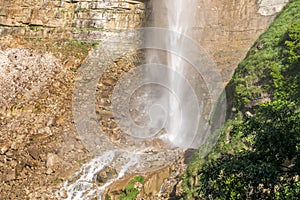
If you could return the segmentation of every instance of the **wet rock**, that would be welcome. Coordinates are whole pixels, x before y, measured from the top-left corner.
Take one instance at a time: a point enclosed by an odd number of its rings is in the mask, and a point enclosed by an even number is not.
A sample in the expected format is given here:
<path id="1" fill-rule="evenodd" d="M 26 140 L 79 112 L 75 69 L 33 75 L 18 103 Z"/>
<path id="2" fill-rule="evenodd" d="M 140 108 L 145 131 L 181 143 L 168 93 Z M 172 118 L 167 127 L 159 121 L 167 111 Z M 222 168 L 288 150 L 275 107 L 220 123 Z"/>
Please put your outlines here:
<path id="1" fill-rule="evenodd" d="M 117 177 L 117 175 L 118 175 L 116 170 L 108 166 L 106 167 L 102 170 L 96 174 L 96 179 L 99 184 L 102 185 L 107 182 L 107 181 Z"/>
<path id="2" fill-rule="evenodd" d="M 189 164 L 192 159 L 194 155 L 197 150 L 198 149 L 187 149 L 184 153 L 184 162 L 185 164 Z"/>

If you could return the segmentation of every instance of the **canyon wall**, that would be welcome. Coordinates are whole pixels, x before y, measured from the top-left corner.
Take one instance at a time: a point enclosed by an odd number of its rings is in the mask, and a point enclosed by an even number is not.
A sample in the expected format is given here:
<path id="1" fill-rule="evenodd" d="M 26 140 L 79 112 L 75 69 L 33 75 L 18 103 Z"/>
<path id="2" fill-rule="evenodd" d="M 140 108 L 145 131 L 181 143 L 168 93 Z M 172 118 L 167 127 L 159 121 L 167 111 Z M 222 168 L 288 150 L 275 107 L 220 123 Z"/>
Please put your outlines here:
<path id="1" fill-rule="evenodd" d="M 46 0 L 38 1 L 40 0 L 20 1 L 0 0 L 0 33 L 5 34 L 11 34 L 33 38 L 64 38 L 80 40 L 102 40 L 122 30 L 134 29 L 142 25 L 145 14 L 145 6 L 144 2 L 129 0 Z"/>
<path id="2" fill-rule="evenodd" d="M 150 4 L 157 3 L 162 0 L 45 0 L 41 1 L 37 0 L 24 1 L 16 0 L 0 0 L 0 34 L 10 34 L 32 38 L 65 38 L 79 40 L 103 40 L 118 33 L 123 30 L 133 29 L 143 26 L 144 22 L 148 20 L 147 24 L 164 27 L 166 19 L 166 9 L 162 6 L 160 10 L 153 10 Z M 229 81 L 234 69 L 258 36 L 266 29 L 273 20 L 276 15 L 289 0 L 274 0 L 276 1 L 265 0 L 196 0 L 198 3 L 196 15 L 191 14 L 191 17 L 196 17 L 197 21 L 192 31 L 193 36 L 214 60 L 221 71 L 225 82 Z M 159 23 L 151 22 L 151 17 L 145 17 L 151 15 L 158 15 Z"/>
<path id="3" fill-rule="evenodd" d="M 238 64 L 244 57 L 249 49 L 257 38 L 265 31 L 276 16 L 276 15 L 284 6 L 289 0 L 228 0 L 212 0 L 206 1 L 202 0 L 198 0 L 199 2 L 197 17 L 199 19 L 193 30 L 194 38 L 207 50 L 208 54 L 212 56 L 218 67 L 220 69 L 225 81 L 229 81 L 234 70 Z"/>
<path id="4" fill-rule="evenodd" d="M 258 37 L 270 24 L 276 15 L 284 6 L 289 0 L 276 0 L 274 1 L 266 0 L 196 0 L 197 4 L 196 13 L 191 13 L 191 17 L 196 18 L 195 23 L 189 33 L 189 35 L 203 47 L 216 63 L 222 74 L 226 83 L 230 78 L 234 70 L 243 58 L 250 47 Z M 149 26 L 167 27 L 167 5 L 159 2 L 162 0 L 152 0 L 150 2 L 148 10 L 151 10 L 152 16 L 148 22 Z M 157 10 L 153 10 L 153 7 L 158 8 Z"/>

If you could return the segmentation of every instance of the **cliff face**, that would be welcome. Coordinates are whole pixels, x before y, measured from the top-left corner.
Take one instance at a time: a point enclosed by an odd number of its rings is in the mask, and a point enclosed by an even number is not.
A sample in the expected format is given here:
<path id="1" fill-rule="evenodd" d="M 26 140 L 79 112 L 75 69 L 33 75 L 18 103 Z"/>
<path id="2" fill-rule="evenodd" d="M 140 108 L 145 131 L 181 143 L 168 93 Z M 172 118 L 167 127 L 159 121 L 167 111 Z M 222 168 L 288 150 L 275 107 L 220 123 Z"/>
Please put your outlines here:
<path id="1" fill-rule="evenodd" d="M 39 37 L 64 38 L 82 40 L 91 40 L 95 39 L 100 40 L 105 38 L 115 31 L 140 27 L 145 16 L 145 3 L 138 1 L 92 0 L 46 0 L 40 1 L 36 0 L 26 1 L 18 1 L 0 0 L 0 33 L 13 34 L 20 36 L 31 37 Z"/>
<path id="2" fill-rule="evenodd" d="M 234 70 L 240 61 L 243 59 L 251 45 L 252 45 L 259 35 L 263 33 L 275 17 L 278 11 L 280 11 L 288 0 L 279 0 L 275 1 L 263 0 L 258 1 L 256 0 L 209 0 L 211 1 L 198 0 L 197 22 L 194 28 L 193 35 L 212 57 L 221 71 L 225 81 L 229 81 Z"/>
<path id="3" fill-rule="evenodd" d="M 38 1 L 36 0 L 24 1 L 18 1 L 0 0 L 0 29 L 0 33 L 5 34 L 11 34 L 33 38 L 65 38 L 79 40 L 103 40 L 121 30 L 126 30 L 141 27 L 145 21 L 146 15 L 156 15 L 159 22 L 154 22 L 154 26 L 164 26 L 166 19 L 166 8 L 162 7 L 155 11 L 151 9 L 151 4 L 155 3 L 159 3 L 160 0 L 141 0 L 137 1 L 129 0 L 49 0 Z M 196 24 L 194 24 L 192 35 L 207 51 L 212 57 L 220 69 L 226 82 L 229 81 L 234 69 L 244 56 L 257 37 L 265 30 L 274 18 L 276 14 L 290 0 L 278 0 L 274 1 L 266 0 L 238 0 L 231 1 L 227 0 L 213 0 L 207 1 L 201 0 L 197 0 Z"/>

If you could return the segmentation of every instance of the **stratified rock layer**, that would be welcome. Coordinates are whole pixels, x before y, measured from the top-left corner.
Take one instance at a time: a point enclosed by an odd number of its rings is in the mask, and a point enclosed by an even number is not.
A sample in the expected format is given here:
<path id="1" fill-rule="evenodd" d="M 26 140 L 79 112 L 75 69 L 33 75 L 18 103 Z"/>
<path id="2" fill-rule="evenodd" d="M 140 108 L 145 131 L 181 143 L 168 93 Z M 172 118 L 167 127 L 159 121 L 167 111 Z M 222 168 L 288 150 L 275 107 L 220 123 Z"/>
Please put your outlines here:
<path id="1" fill-rule="evenodd" d="M 116 32 L 123 30 L 133 29 L 141 26 L 145 17 L 145 4 L 139 1 L 132 1 L 126 0 L 122 1 L 108 0 L 83 0 L 79 1 L 65 0 L 54 0 L 38 1 L 34 0 L 28 1 L 18 1 L 0 0 L 0 33 L 13 34 L 28 37 L 35 38 L 39 37 L 43 38 L 47 37 L 54 38 L 64 38 L 82 40 L 102 40 Z"/>

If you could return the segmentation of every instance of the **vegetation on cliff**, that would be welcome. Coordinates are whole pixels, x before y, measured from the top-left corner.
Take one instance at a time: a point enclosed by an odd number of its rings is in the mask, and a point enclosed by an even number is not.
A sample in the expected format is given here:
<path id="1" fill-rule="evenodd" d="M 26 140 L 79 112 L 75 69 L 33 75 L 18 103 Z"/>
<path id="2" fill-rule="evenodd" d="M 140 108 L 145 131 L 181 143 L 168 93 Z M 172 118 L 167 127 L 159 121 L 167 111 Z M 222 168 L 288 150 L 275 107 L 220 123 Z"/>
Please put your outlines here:
<path id="1" fill-rule="evenodd" d="M 229 106 L 234 112 L 223 128 L 218 142 L 211 153 L 203 159 L 199 158 L 200 150 L 195 156 L 183 178 L 183 185 L 185 193 L 182 199 L 298 199 L 300 195 L 300 108 L 299 104 L 300 88 L 300 0 L 294 0 L 288 4 L 278 16 L 270 27 L 257 41 L 237 68 L 233 77 L 227 87 L 228 96 L 231 101 Z"/>

